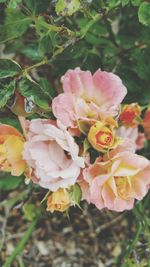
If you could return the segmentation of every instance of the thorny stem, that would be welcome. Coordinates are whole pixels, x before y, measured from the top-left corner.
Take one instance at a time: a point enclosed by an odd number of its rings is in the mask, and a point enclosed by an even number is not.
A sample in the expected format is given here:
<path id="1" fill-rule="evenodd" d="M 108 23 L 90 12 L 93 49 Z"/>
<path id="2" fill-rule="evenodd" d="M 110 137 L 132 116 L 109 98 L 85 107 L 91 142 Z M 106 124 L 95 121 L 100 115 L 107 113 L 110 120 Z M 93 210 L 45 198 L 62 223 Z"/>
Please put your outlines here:
<path id="1" fill-rule="evenodd" d="M 98 13 L 87 23 L 87 25 L 80 31 L 72 32 L 72 31 L 66 28 L 62 27 L 57 27 L 59 28 L 55 31 L 59 31 L 63 29 L 63 30 L 67 30 L 68 34 L 76 39 L 76 41 L 81 39 L 84 38 L 87 33 L 90 29 L 98 20 L 102 18 L 102 15 Z M 52 59 L 44 58 L 42 61 L 35 64 L 31 66 L 24 69 L 21 73 L 21 75 L 28 74 L 28 72 L 35 68 L 37 68 L 52 62 L 55 57 L 64 51 L 65 47 L 66 48 L 74 42 L 75 40 L 73 39 L 71 43 L 71 41 L 66 43 L 67 44 L 62 47 L 59 47 L 54 53 L 51 58 Z M 48 25 L 49 27 L 51 26 L 49 25 Z"/>
<path id="2" fill-rule="evenodd" d="M 76 36 L 80 38 L 81 39 L 85 37 L 85 36 L 89 30 L 96 22 L 102 18 L 102 15 L 98 13 L 94 16 L 93 15 L 93 19 L 88 22 L 87 25 L 81 30 L 82 31 L 76 32 Z"/>
<path id="3" fill-rule="evenodd" d="M 30 71 L 35 68 L 37 68 L 43 65 L 48 64 L 49 60 L 48 62 L 48 59 L 44 58 L 46 59 L 43 59 L 42 61 L 35 64 L 31 66 L 26 68 L 22 71 L 22 75 L 25 74 L 26 74 Z"/>
<path id="4" fill-rule="evenodd" d="M 7 259 L 2 267 L 10 267 L 13 265 L 11 265 L 14 261 L 16 259 L 17 255 L 21 254 L 20 253 L 23 249 L 27 242 L 31 236 L 33 232 L 38 221 L 39 217 L 36 217 L 32 222 L 29 227 L 25 233 L 25 234 L 18 244 L 17 245 L 14 251 L 13 252 Z"/>

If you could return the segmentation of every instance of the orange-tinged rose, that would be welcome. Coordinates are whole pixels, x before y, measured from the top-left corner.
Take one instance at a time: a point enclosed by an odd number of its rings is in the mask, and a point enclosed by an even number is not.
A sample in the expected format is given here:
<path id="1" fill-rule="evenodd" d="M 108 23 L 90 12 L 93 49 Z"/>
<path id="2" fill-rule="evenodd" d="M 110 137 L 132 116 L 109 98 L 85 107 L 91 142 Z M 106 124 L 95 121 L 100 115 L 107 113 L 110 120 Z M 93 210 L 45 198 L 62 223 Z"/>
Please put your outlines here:
<path id="1" fill-rule="evenodd" d="M 22 158 L 22 154 L 24 142 L 24 138 L 18 130 L 11 126 L 3 124 L 0 124 L 0 171 L 9 172 L 14 176 L 20 176 L 24 171 L 26 167 L 26 163 L 25 162 Z"/>
<path id="2" fill-rule="evenodd" d="M 141 108 L 137 103 L 134 103 L 125 105 L 124 106 L 121 113 L 119 118 L 122 123 L 127 126 L 134 126 L 138 124 L 138 118 L 141 114 Z"/>
<path id="3" fill-rule="evenodd" d="M 142 125 L 144 129 L 145 135 L 146 133 L 146 137 L 149 141 L 150 139 L 150 108 L 148 108 L 145 113 L 144 118 L 142 124 Z"/>
<path id="4" fill-rule="evenodd" d="M 60 189 L 62 188 L 59 189 L 55 192 L 54 192 L 48 197 L 47 202 L 47 211 L 49 211 L 53 213 L 55 211 L 63 212 L 67 210 L 69 208 L 70 204 L 70 196 L 68 191 L 64 189 Z"/>
<path id="5" fill-rule="evenodd" d="M 115 136 L 115 134 L 112 126 L 109 126 L 105 125 L 105 123 L 98 121 L 90 128 L 88 135 L 88 140 L 92 147 L 101 152 L 104 152 L 115 147 L 119 143 L 121 139 Z"/>

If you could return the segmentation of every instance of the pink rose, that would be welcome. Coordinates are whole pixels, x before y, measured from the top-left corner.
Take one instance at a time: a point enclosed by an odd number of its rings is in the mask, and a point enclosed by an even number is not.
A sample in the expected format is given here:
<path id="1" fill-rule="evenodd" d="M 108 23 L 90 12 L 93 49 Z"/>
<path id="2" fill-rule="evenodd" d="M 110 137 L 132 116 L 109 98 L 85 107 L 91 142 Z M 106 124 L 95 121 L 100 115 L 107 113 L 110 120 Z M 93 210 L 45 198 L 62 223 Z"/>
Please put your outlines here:
<path id="1" fill-rule="evenodd" d="M 28 136 L 28 140 L 24 146 L 23 156 L 32 170 L 33 178 L 32 176 L 33 181 L 37 183 L 42 187 L 55 191 L 60 188 L 66 188 L 71 185 L 75 183 L 80 173 L 80 169 L 84 167 L 84 162 L 83 158 L 78 156 L 79 152 L 79 148 L 72 137 L 62 124 L 58 120 L 57 125 L 54 121 L 42 119 L 34 119 L 29 122 Z"/>
<path id="2" fill-rule="evenodd" d="M 144 146 L 145 140 L 146 142 L 145 134 L 143 133 L 138 132 L 138 127 L 128 127 L 122 126 L 117 129 L 117 135 L 123 139 L 126 140 L 124 141 L 130 143 L 131 147 L 133 148 L 133 152 L 136 152 L 134 151 L 139 150 L 143 148 Z"/>
<path id="3" fill-rule="evenodd" d="M 89 203 L 93 203 L 98 209 L 107 208 L 111 210 L 118 211 L 128 210 L 133 208 L 135 199 L 140 200 L 145 196 L 148 191 L 148 187 L 150 183 L 150 165 L 149 160 L 143 157 L 126 150 L 120 146 L 120 148 L 113 151 L 106 155 L 102 158 L 98 158 L 94 164 L 87 168 L 83 172 L 83 180 L 80 179 L 79 181 L 83 194 L 83 199 L 86 199 Z"/>
<path id="4" fill-rule="evenodd" d="M 138 138 L 137 136 L 136 142 L 137 150 L 143 149 L 146 141 L 146 138 L 145 133 L 138 133 Z"/>
<path id="5" fill-rule="evenodd" d="M 127 92 L 126 87 L 122 83 L 121 79 L 116 75 L 112 73 L 98 70 L 92 75 L 90 71 L 81 71 L 79 67 L 74 70 L 68 70 L 65 75 L 61 79 L 62 83 L 64 92 L 53 99 L 52 106 L 53 112 L 57 119 L 59 119 L 62 123 L 68 127 L 77 127 L 77 120 L 82 119 L 82 120 L 89 119 L 93 119 L 97 120 L 107 116 L 115 116 L 118 112 L 120 102 L 121 103 Z"/>

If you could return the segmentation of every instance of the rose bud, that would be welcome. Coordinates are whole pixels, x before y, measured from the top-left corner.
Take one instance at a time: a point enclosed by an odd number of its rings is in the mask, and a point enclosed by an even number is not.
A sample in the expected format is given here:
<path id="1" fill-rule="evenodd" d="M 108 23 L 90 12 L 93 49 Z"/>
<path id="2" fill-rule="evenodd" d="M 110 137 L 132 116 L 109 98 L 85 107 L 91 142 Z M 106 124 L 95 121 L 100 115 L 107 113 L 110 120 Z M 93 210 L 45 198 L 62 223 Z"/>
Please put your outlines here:
<path id="1" fill-rule="evenodd" d="M 122 123 L 127 126 L 134 126 L 138 124 L 138 120 L 137 120 L 138 118 L 141 114 L 141 108 L 137 103 L 134 103 L 125 105 L 124 106 L 120 115 L 119 118 Z"/>
<path id="2" fill-rule="evenodd" d="M 49 211 L 53 213 L 55 211 L 63 212 L 65 211 L 69 208 L 70 204 L 70 196 L 68 191 L 64 189 L 61 188 L 59 189 L 55 192 L 54 192 L 48 197 L 47 202 L 47 211 Z"/>
<path id="3" fill-rule="evenodd" d="M 118 144 L 121 142 L 121 139 L 115 136 L 115 133 L 112 126 L 109 126 L 102 122 L 98 121 L 90 128 L 88 135 L 88 140 L 92 147 L 101 152 L 105 152 L 110 149 L 114 148 Z"/>
<path id="4" fill-rule="evenodd" d="M 22 157 L 23 146 L 24 144 L 24 139 L 20 132 L 18 130 L 11 126 L 3 124 L 0 124 L 0 171 L 9 172 L 14 176 L 19 176 L 25 171 L 26 165 L 26 164 Z"/>

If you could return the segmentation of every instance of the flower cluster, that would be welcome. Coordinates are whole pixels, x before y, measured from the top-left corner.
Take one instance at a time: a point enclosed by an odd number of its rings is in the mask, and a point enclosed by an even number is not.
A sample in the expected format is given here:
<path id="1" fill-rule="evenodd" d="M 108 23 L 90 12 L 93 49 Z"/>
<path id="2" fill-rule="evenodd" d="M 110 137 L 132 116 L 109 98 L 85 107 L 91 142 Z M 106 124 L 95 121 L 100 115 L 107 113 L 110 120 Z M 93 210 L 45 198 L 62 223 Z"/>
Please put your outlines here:
<path id="1" fill-rule="evenodd" d="M 57 96 L 52 101 L 52 110 L 55 120 L 41 118 L 29 120 L 24 120 L 24 136 L 11 126 L 0 124 L 0 170 L 9 172 L 13 175 L 20 175 L 24 173 L 27 180 L 37 184 L 41 187 L 49 190 L 46 196 L 47 204 L 47 211 L 66 211 L 70 206 L 79 205 L 81 200 L 85 200 L 89 203 L 93 204 L 99 209 L 105 208 L 120 212 L 124 210 L 132 209 L 136 200 L 140 200 L 147 194 L 150 183 L 150 163 L 148 159 L 136 153 L 136 151 L 142 149 L 146 143 L 150 138 L 150 108 L 143 108 L 136 103 L 128 104 L 121 104 L 127 94 L 127 90 L 118 76 L 112 73 L 98 70 L 92 75 L 90 71 L 83 71 L 78 68 L 68 71 L 61 79 L 63 92 Z M 145 110 L 143 119 L 143 110 Z"/>

